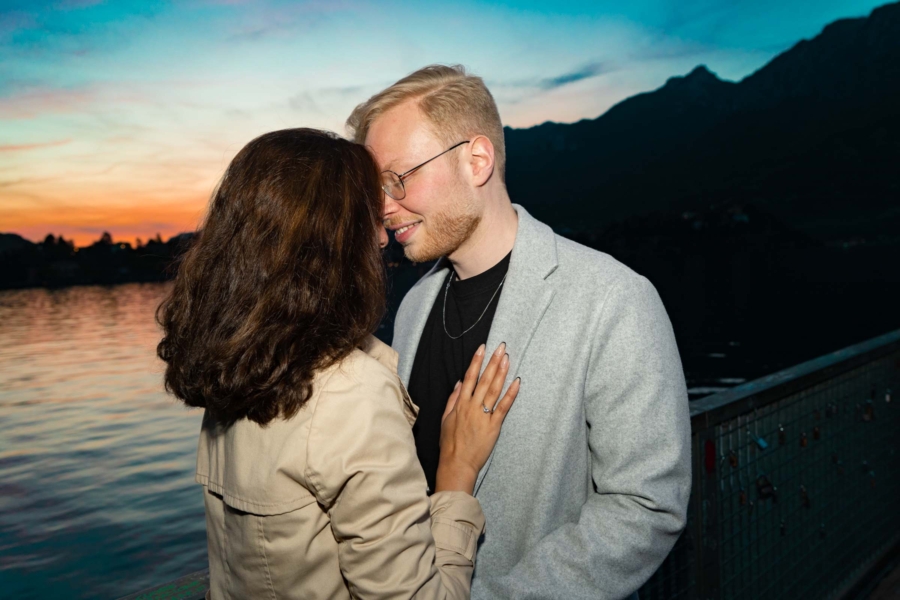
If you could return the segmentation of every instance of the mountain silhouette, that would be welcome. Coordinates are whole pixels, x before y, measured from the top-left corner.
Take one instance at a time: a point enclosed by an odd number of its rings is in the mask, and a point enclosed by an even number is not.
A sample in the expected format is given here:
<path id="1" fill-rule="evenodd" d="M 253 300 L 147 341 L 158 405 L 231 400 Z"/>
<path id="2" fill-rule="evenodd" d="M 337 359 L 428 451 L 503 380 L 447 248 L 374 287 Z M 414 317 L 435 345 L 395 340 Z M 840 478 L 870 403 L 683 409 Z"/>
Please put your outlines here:
<path id="1" fill-rule="evenodd" d="M 569 124 L 546 123 L 527 129 L 505 129 L 508 159 L 507 180 L 511 197 L 560 231 L 599 231 L 622 219 L 653 213 L 694 210 L 729 204 L 753 205 L 809 236 L 826 241 L 859 237 L 896 239 L 900 228 L 900 182 L 894 172 L 900 149 L 900 2 L 876 8 L 868 17 L 840 20 L 830 24 L 814 39 L 801 41 L 740 82 L 723 81 L 702 64 L 685 76 L 671 78 L 661 88 L 626 99 L 595 119 Z"/>

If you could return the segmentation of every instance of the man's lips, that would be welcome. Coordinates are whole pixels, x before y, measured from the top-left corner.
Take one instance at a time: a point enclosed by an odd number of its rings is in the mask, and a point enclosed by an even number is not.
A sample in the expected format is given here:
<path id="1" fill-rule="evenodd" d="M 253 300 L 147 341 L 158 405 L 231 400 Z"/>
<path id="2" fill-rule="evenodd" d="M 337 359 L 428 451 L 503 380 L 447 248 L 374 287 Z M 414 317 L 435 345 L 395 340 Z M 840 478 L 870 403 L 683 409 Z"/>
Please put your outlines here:
<path id="1" fill-rule="evenodd" d="M 398 243 L 405 243 L 414 233 L 418 228 L 420 221 L 413 222 L 402 224 L 398 227 L 394 228 L 394 235 Z"/>

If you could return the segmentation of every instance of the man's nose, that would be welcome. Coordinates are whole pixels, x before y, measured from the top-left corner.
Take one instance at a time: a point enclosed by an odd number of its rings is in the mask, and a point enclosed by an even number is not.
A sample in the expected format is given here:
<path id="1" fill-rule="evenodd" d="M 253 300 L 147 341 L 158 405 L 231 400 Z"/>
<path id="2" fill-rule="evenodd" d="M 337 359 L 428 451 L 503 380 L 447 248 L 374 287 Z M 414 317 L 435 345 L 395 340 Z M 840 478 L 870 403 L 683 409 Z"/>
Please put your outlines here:
<path id="1" fill-rule="evenodd" d="M 398 203 L 395 200 L 385 193 L 384 196 L 384 203 L 383 218 L 388 219 L 392 215 L 399 211 L 400 207 Z"/>

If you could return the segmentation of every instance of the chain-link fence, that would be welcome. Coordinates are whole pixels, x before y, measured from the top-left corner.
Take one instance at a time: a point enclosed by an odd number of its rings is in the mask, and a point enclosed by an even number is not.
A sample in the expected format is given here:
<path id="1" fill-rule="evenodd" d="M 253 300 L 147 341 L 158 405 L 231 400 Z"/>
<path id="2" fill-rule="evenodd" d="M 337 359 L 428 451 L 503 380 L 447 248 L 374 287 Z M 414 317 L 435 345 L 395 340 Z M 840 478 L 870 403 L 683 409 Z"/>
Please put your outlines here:
<path id="1" fill-rule="evenodd" d="M 896 396 L 900 391 L 900 335 L 898 331 L 692 403 L 693 487 L 687 528 L 665 563 L 640 591 L 641 600 L 696 598 L 702 600 L 726 599 L 839 598 L 878 558 L 900 541 L 900 453 L 900 410 Z"/>

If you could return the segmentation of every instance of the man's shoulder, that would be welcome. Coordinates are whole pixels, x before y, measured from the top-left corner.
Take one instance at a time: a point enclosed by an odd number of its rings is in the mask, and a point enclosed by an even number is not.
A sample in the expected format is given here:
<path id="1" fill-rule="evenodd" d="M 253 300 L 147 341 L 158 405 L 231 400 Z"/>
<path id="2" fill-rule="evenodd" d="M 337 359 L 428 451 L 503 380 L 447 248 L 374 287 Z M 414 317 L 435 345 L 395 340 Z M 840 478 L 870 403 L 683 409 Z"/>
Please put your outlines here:
<path id="1" fill-rule="evenodd" d="M 555 234 L 557 250 L 558 267 L 554 275 L 567 282 L 576 283 L 579 287 L 586 288 L 607 287 L 611 285 L 625 286 L 636 285 L 646 282 L 645 278 L 609 254 L 588 247 L 559 235 Z"/>

